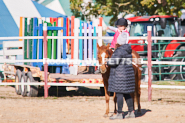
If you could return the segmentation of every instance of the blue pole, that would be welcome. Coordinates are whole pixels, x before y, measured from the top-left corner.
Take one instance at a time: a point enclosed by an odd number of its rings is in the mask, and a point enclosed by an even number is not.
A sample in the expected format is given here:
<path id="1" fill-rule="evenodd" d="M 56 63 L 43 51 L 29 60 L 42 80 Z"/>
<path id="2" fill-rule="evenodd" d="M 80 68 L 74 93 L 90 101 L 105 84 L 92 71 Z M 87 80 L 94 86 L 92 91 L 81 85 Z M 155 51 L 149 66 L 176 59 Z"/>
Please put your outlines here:
<path id="1" fill-rule="evenodd" d="M 32 53 L 32 59 L 37 59 L 37 39 L 33 39 Z M 37 28 L 36 30 L 37 24 L 37 18 L 34 18 L 33 21 L 33 36 L 37 36 Z M 36 66 L 37 63 L 33 63 L 33 66 Z"/>
<path id="2" fill-rule="evenodd" d="M 82 39 L 79 39 L 79 51 L 80 49 L 79 53 L 80 51 L 79 56 L 80 60 L 83 60 L 83 48 Z M 82 21 L 80 21 L 80 31 L 79 36 L 82 36 Z"/>
<path id="3" fill-rule="evenodd" d="M 94 56 L 93 60 L 97 60 L 97 43 L 96 39 L 93 39 L 93 56 Z M 96 27 L 94 27 L 94 31 L 93 36 L 96 36 Z M 97 63 L 93 64 L 96 65 L 96 64 Z"/>
<path id="4" fill-rule="evenodd" d="M 39 39 L 39 59 L 43 59 L 43 40 L 41 39 Z M 43 36 L 43 24 L 39 24 L 39 36 Z M 38 66 L 40 69 L 41 71 L 42 69 L 42 63 L 39 63 Z"/>

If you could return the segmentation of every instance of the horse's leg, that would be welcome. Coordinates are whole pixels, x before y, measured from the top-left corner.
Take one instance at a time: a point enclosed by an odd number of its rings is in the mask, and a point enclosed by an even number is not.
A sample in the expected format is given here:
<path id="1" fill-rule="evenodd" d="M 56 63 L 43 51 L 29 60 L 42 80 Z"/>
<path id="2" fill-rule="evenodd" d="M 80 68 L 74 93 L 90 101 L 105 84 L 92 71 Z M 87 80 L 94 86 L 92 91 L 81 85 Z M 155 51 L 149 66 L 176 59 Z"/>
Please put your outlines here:
<path id="1" fill-rule="evenodd" d="M 141 83 L 141 76 L 142 72 L 138 67 L 138 84 L 137 82 L 138 86 L 137 91 L 137 96 L 136 94 L 137 98 L 138 108 L 138 112 L 141 113 L 141 109 L 140 100 L 141 91 L 140 87 Z"/>
<path id="2" fill-rule="evenodd" d="M 115 91 L 113 96 L 114 106 L 114 114 L 118 113 L 117 112 L 116 107 L 117 99 Z"/>
<path id="3" fill-rule="evenodd" d="M 106 81 L 104 81 L 104 87 L 105 93 L 106 107 L 106 112 L 104 116 L 104 117 L 108 117 L 109 111 L 109 97 L 110 99 L 109 95 L 110 95 L 108 91 L 108 82 Z"/>
<path id="4" fill-rule="evenodd" d="M 137 88 L 137 70 L 136 66 L 133 65 L 135 77 L 135 92 L 130 94 L 133 100 L 133 108 L 135 111 L 135 106 L 134 103 L 135 105 L 135 100 Z"/>

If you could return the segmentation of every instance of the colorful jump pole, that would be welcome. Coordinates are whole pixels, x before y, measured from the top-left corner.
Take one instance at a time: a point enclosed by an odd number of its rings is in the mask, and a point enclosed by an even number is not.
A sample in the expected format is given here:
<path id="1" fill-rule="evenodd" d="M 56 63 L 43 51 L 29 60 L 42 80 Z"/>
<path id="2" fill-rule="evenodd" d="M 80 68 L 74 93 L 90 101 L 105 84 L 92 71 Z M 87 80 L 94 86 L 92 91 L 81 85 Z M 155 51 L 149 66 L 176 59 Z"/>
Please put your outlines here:
<path id="1" fill-rule="evenodd" d="M 28 57 L 27 50 L 28 48 L 27 47 L 28 39 L 24 39 L 24 59 L 27 59 Z M 25 24 L 24 32 L 24 36 L 27 36 L 27 18 L 24 18 L 24 26 Z M 27 64 L 26 62 L 25 64 Z M 20 29 L 21 29 L 21 28 L 20 27 Z"/>
<path id="2" fill-rule="evenodd" d="M 88 48 L 89 52 L 88 50 L 88 56 L 89 60 L 92 60 L 92 39 L 89 39 L 88 42 Z M 89 37 L 92 37 L 92 26 L 93 25 L 89 24 Z"/>
<path id="3" fill-rule="evenodd" d="M 41 39 L 39 39 L 38 44 L 38 53 L 39 51 L 37 59 L 42 59 L 43 57 L 43 40 Z M 39 36 L 42 36 L 43 34 L 43 28 L 42 19 L 39 19 L 39 30 L 38 28 L 39 32 Z M 39 67 L 41 71 L 42 69 L 42 63 L 38 63 L 38 67 Z"/>
<path id="4" fill-rule="evenodd" d="M 87 39 L 84 39 L 84 60 L 87 60 Z M 87 23 L 84 23 L 84 37 L 87 37 Z M 81 25 L 80 24 L 80 26 L 81 26 Z"/>
<path id="5" fill-rule="evenodd" d="M 32 59 L 37 59 L 37 39 L 33 39 L 32 53 Z M 37 28 L 38 19 L 37 18 L 33 18 L 33 36 L 37 36 L 37 31 L 36 26 Z M 36 66 L 36 63 L 33 63 L 33 66 Z"/>
<path id="6" fill-rule="evenodd" d="M 44 61 L 45 59 L 44 68 L 44 79 L 45 83 L 44 88 L 44 97 L 47 98 L 48 96 L 48 87 L 47 83 L 48 79 L 47 81 L 48 77 L 47 74 L 48 70 L 47 57 L 47 23 L 44 23 L 43 32 L 44 40 L 43 38 L 44 46 Z"/>
<path id="7" fill-rule="evenodd" d="M 79 39 L 79 59 L 82 60 L 83 60 L 83 44 L 82 39 Z M 79 36 L 82 36 L 82 21 L 80 21 L 80 31 Z"/>
<path id="8" fill-rule="evenodd" d="M 93 60 L 97 60 L 97 40 L 95 39 L 93 39 Z M 94 27 L 94 31 L 93 36 L 96 36 L 96 27 Z M 94 65 L 96 65 L 95 63 Z"/>
<path id="9" fill-rule="evenodd" d="M 98 32 L 98 37 L 102 37 L 102 22 L 103 18 L 101 16 L 99 19 Z M 98 42 L 99 46 L 102 46 L 102 39 L 98 39 Z"/>
<path id="10" fill-rule="evenodd" d="M 71 36 L 74 36 L 74 22 L 75 16 L 72 16 L 71 19 Z M 74 59 L 74 39 L 71 39 L 71 59 Z"/>
<path id="11" fill-rule="evenodd" d="M 152 97 L 152 87 L 151 89 L 152 80 L 151 79 L 152 73 L 151 66 L 152 68 L 151 59 L 151 42 L 152 44 L 151 36 L 152 26 L 147 26 L 147 31 L 148 35 L 147 33 L 148 37 L 148 77 L 149 75 L 148 80 L 148 101 L 151 101 Z"/>
<path id="12" fill-rule="evenodd" d="M 52 57 L 52 39 L 48 39 L 47 46 L 47 56 L 50 60 Z M 48 36 L 52 36 L 52 30 L 48 30 Z M 49 22 L 47 26 L 52 26 L 51 22 L 50 24 Z M 49 20 L 49 19 L 48 18 L 48 20 Z M 47 20 L 47 22 L 48 22 L 48 21 Z"/>

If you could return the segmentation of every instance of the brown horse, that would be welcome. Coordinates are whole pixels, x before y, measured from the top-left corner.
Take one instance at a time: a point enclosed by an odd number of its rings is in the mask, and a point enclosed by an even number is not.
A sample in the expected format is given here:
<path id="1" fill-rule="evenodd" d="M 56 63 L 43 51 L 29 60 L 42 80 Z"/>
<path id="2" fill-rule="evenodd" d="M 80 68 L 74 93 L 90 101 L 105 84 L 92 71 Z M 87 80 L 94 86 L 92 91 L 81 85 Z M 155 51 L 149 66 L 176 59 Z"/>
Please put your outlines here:
<path id="1" fill-rule="evenodd" d="M 102 46 L 100 47 L 97 43 L 98 53 L 97 55 L 98 57 L 99 64 L 103 64 L 100 67 L 100 71 L 102 75 L 104 86 L 105 95 L 106 103 L 106 111 L 104 117 L 107 117 L 109 113 L 109 101 L 110 95 L 109 97 L 110 93 L 108 91 L 108 81 L 110 73 L 110 68 L 108 65 L 107 67 L 105 63 L 101 63 L 103 62 L 102 59 L 102 55 L 105 58 L 111 58 L 111 57 L 113 53 L 112 49 L 109 49 L 109 44 L 106 46 Z M 140 98 L 141 93 L 140 89 L 141 79 L 141 64 L 140 64 L 135 60 L 141 57 L 139 55 L 136 51 L 132 50 L 132 55 L 133 59 L 132 62 L 135 74 L 135 93 L 132 93 L 131 95 L 133 99 L 133 100 L 136 99 L 135 101 L 137 101 L 138 107 L 138 112 L 141 113 Z M 113 96 L 114 106 L 114 113 L 116 113 L 116 104 L 117 100 L 115 92 Z M 136 59 L 134 59 L 135 57 Z M 135 107 L 134 108 L 135 110 Z"/>

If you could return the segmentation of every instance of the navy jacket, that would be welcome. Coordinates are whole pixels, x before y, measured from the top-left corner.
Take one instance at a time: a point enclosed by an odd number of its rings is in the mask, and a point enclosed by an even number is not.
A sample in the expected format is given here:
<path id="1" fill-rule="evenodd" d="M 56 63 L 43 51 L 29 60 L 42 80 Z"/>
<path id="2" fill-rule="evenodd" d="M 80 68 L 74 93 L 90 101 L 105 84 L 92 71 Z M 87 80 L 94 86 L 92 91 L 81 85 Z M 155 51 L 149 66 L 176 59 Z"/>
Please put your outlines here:
<path id="1" fill-rule="evenodd" d="M 111 67 L 110 70 L 110 74 L 108 82 L 108 91 L 111 92 L 124 93 L 128 94 L 129 93 L 133 93 L 135 90 L 135 77 L 134 70 L 132 64 L 132 54 L 131 56 L 132 51 L 131 46 L 128 44 L 124 44 L 115 50 L 111 58 L 111 60 L 109 59 L 110 60 L 106 63 Z"/>

